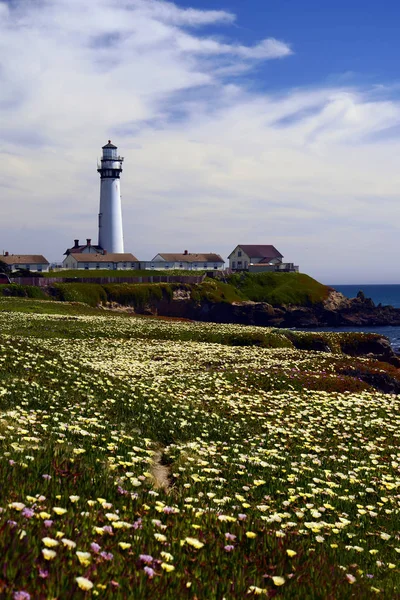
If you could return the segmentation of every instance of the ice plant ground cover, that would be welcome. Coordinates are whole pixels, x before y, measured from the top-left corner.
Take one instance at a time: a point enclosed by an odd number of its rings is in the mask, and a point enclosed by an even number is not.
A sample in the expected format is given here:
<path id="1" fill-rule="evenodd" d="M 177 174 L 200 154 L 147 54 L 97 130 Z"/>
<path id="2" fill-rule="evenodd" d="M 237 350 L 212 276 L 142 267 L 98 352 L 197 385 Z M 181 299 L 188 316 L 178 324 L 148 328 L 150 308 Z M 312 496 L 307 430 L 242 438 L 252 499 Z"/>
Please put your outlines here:
<path id="1" fill-rule="evenodd" d="M 79 307 L 50 303 L 30 303 L 9 299 L 0 301 L 0 547 L 1 551 L 0 598 L 20 599 L 83 598 L 237 599 L 256 596 L 294 599 L 399 598 L 400 398 L 377 392 L 363 382 L 341 374 L 337 367 L 355 360 L 341 355 L 294 350 L 279 332 L 229 325 L 187 323 L 117 316 L 79 315 Z M 253 338 L 256 343 L 265 337 L 273 348 L 245 344 Z M 336 334 L 325 334 L 334 347 Z M 357 359 L 368 369 L 373 361 Z"/>

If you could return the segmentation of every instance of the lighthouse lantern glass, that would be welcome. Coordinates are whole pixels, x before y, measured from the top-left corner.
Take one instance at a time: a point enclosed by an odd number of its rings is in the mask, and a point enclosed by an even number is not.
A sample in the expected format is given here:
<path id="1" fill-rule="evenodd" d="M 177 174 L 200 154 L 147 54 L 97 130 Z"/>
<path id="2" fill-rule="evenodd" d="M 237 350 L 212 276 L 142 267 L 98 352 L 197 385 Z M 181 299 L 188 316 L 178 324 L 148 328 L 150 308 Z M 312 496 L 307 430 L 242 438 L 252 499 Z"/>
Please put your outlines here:
<path id="1" fill-rule="evenodd" d="M 105 159 L 109 159 L 113 160 L 117 159 L 117 149 L 113 148 L 104 148 L 103 151 L 103 158 Z"/>

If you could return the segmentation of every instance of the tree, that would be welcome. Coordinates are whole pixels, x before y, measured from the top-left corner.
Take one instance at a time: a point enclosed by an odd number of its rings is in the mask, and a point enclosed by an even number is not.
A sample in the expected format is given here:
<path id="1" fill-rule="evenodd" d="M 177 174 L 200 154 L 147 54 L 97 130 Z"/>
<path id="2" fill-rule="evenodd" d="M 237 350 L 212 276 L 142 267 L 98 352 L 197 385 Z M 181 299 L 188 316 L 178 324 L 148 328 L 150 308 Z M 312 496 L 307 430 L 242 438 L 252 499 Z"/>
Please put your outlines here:
<path id="1" fill-rule="evenodd" d="M 11 268 L 6 263 L 1 260 L 0 261 L 0 273 L 4 273 L 9 274 L 11 273 Z"/>

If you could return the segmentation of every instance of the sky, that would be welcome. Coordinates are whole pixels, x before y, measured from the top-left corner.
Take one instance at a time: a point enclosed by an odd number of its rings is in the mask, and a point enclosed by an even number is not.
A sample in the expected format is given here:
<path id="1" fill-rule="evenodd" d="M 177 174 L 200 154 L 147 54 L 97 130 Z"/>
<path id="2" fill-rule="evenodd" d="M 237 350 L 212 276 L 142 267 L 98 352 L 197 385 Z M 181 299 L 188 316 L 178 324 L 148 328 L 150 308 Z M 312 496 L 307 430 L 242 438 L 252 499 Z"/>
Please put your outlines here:
<path id="1" fill-rule="evenodd" d="M 51 261 L 60 261 L 75 239 L 97 241 L 97 215 L 99 208 L 99 176 L 96 170 L 101 148 L 110 138 L 125 159 L 121 181 L 125 250 L 147 261 L 160 252 L 217 252 L 225 259 L 238 244 L 274 244 L 287 261 L 324 283 L 400 283 L 399 238 L 400 207 L 400 82 L 398 69 L 400 4 L 392 0 L 336 0 L 328 3 L 315 0 L 112 0 L 0 0 L 0 252 L 43 254 Z"/>

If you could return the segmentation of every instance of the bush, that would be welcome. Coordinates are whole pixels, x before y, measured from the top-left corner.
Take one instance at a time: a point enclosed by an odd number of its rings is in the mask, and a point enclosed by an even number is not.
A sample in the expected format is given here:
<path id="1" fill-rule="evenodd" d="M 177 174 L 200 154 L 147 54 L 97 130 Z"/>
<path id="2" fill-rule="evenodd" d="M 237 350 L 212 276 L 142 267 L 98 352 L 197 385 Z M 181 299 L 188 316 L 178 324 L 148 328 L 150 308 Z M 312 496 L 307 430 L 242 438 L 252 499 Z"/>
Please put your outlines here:
<path id="1" fill-rule="evenodd" d="M 48 297 L 44 291 L 40 288 L 36 286 L 23 285 L 17 284 L 2 284 L 0 287 L 0 294 L 4 296 L 15 297 L 29 298 L 36 299 L 48 299 Z"/>
<path id="2" fill-rule="evenodd" d="M 57 283 L 50 287 L 50 292 L 54 297 L 57 300 L 69 302 L 81 302 L 93 307 L 97 306 L 107 301 L 107 296 L 105 291 L 102 286 L 98 284 L 78 283 Z"/>
<path id="3" fill-rule="evenodd" d="M 103 286 L 108 302 L 115 302 L 124 306 L 132 306 L 135 308 L 143 308 L 147 305 L 153 302 L 161 301 L 162 299 L 171 300 L 173 296 L 174 289 L 185 287 L 190 287 L 183 284 L 168 284 L 164 283 L 156 284 L 133 284 L 124 283 L 120 284 L 108 284 Z"/>

